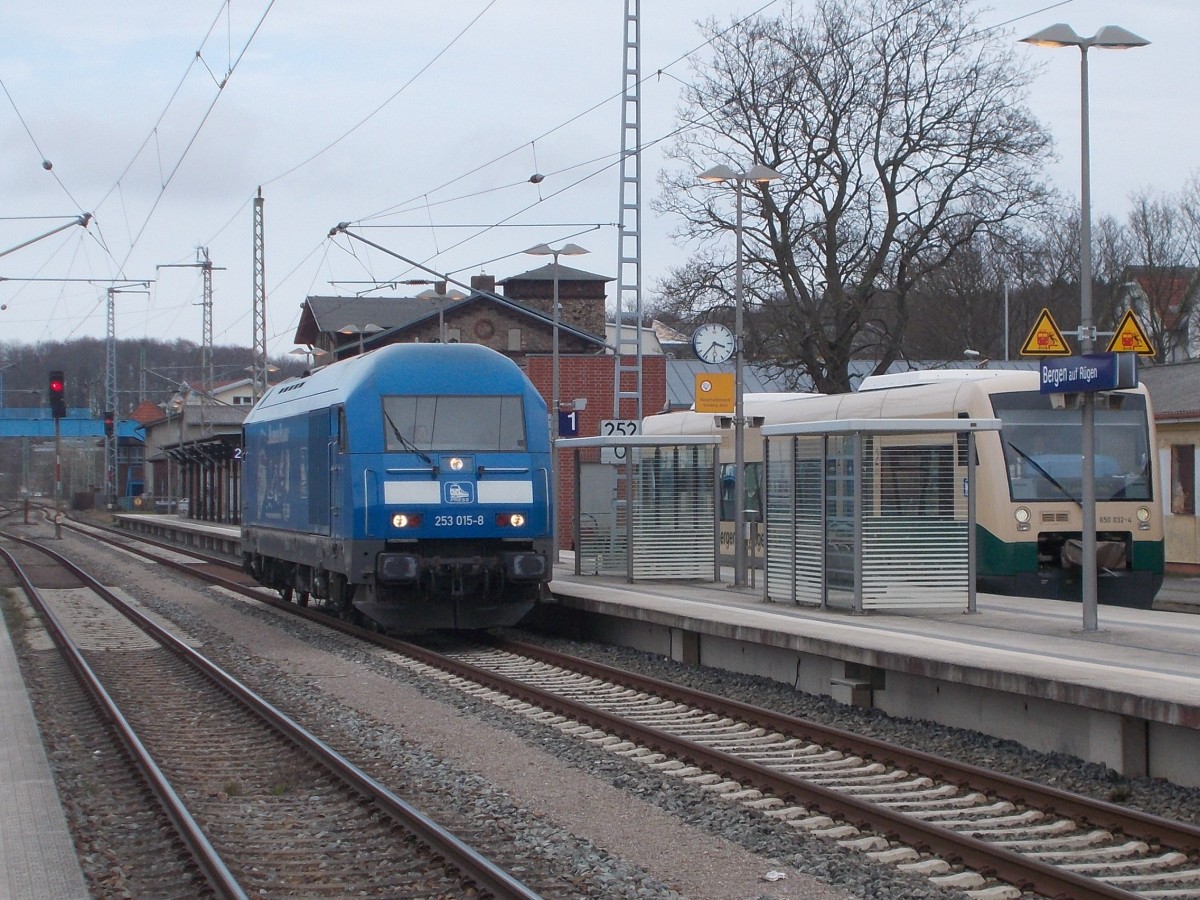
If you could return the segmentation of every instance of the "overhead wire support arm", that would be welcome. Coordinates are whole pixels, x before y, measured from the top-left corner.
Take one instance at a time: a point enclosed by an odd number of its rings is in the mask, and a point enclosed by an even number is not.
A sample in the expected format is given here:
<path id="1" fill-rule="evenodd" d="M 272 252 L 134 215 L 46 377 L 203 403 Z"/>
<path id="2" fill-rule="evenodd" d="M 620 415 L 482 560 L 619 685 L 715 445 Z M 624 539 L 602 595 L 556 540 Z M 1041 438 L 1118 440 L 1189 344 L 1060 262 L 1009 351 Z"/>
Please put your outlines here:
<path id="1" fill-rule="evenodd" d="M 328 237 L 332 238 L 340 233 L 380 251 L 434 276 L 439 280 L 447 282 L 470 291 L 474 290 L 470 284 L 466 283 L 407 258 L 396 252 L 350 231 L 348 222 L 341 222 L 329 231 Z"/>
<path id="2" fill-rule="evenodd" d="M 77 225 L 86 229 L 92 218 L 92 213 L 84 213 L 73 221 L 62 225 L 47 232 L 30 239 L 9 249 L 0 252 L 0 258 L 60 232 Z"/>

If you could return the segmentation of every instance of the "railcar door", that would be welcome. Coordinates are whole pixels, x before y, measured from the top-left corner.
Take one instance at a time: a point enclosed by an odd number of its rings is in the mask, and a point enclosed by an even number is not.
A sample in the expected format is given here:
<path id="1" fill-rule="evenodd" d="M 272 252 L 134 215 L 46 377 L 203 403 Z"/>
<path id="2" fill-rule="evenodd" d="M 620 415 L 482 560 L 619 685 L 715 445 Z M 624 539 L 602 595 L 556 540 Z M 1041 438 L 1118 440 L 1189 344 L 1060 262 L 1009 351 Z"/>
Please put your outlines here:
<path id="1" fill-rule="evenodd" d="M 308 429 L 304 470 L 307 474 L 308 520 L 312 533 L 328 536 L 330 528 L 330 471 L 327 463 L 330 441 L 330 418 L 327 410 L 319 410 L 308 414 Z"/>
<path id="2" fill-rule="evenodd" d="M 343 534 L 347 525 L 342 519 L 343 467 L 346 453 L 348 449 L 348 433 L 344 406 L 337 406 L 328 410 L 329 420 L 329 429 L 327 445 L 325 449 L 328 471 L 328 511 L 330 528 L 333 534 Z"/>

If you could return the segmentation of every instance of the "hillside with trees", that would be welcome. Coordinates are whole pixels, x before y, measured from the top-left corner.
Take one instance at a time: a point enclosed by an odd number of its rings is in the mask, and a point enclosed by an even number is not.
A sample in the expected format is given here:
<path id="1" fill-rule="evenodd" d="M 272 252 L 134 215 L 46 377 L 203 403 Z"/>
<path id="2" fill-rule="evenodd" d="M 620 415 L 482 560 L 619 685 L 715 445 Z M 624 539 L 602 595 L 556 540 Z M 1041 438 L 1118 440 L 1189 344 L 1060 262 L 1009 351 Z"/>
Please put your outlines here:
<path id="1" fill-rule="evenodd" d="M 45 404 L 48 373 L 56 368 L 64 372 L 68 407 L 89 408 L 99 416 L 104 410 L 107 353 L 104 339 L 81 338 L 64 342 L 46 341 L 35 344 L 0 342 L 0 383 L 3 387 L 2 406 L 12 408 L 38 407 Z M 165 404 L 184 382 L 192 388 L 205 388 L 207 381 L 201 346 L 186 340 L 162 341 L 143 339 L 118 341 L 116 347 L 116 380 L 119 403 L 118 416 L 124 417 L 143 400 Z M 215 346 L 212 353 L 214 382 L 220 384 L 248 378 L 253 352 L 247 347 Z M 268 361 L 280 371 L 274 373 L 273 381 L 300 374 L 306 364 L 299 357 L 286 356 Z"/>

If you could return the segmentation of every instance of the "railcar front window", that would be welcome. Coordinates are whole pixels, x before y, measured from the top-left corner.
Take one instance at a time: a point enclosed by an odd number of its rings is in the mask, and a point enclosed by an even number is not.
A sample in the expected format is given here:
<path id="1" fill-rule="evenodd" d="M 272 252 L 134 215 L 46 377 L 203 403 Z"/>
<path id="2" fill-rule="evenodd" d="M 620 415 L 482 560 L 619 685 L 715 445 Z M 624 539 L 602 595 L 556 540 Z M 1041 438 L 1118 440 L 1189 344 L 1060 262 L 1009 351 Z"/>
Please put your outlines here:
<path id="1" fill-rule="evenodd" d="M 1049 395 L 1029 393 L 994 394 L 992 401 L 995 414 L 1002 422 L 1001 439 L 1005 455 L 1011 498 L 1015 501 L 1082 501 L 1082 413 L 1080 409 L 1052 409 Z M 1110 407 L 1097 403 L 1095 418 L 1095 453 L 1096 499 L 1100 501 L 1132 500 L 1145 501 L 1153 499 L 1148 424 L 1145 400 L 1141 395 L 1114 394 L 1109 397 Z"/>
<path id="2" fill-rule="evenodd" d="M 519 452 L 527 449 L 522 398 L 518 396 L 485 396 L 390 396 L 383 398 L 385 448 L 393 452 Z"/>

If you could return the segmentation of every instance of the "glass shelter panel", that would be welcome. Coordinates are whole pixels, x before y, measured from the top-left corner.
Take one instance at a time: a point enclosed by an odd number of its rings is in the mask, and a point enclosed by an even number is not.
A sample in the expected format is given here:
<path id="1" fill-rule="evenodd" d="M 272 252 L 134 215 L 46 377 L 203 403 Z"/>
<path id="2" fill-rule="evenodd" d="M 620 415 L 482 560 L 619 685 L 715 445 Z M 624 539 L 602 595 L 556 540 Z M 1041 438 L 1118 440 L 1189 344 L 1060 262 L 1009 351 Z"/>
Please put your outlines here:
<path id="1" fill-rule="evenodd" d="M 810 437 L 769 438 L 766 449 L 768 461 L 765 489 L 767 507 L 766 528 L 766 594 L 769 599 L 811 605 L 821 605 L 824 598 L 823 561 L 824 546 L 823 489 L 823 464 L 824 438 Z"/>
<path id="2" fill-rule="evenodd" d="M 610 466 L 612 477 L 612 514 L 601 521 L 598 516 L 581 515 L 578 525 L 577 566 L 580 574 L 598 574 L 629 577 L 633 580 L 674 579 L 713 579 L 716 566 L 717 505 L 716 444 L 624 447 L 617 455 L 619 461 Z"/>
<path id="3" fill-rule="evenodd" d="M 968 590 L 969 534 L 965 499 L 955 467 L 956 447 L 953 434 L 919 436 L 864 436 L 864 460 L 870 460 L 864 480 L 864 511 L 862 531 L 862 608 L 910 607 L 917 597 L 922 607 L 948 606 L 961 607 Z"/>

